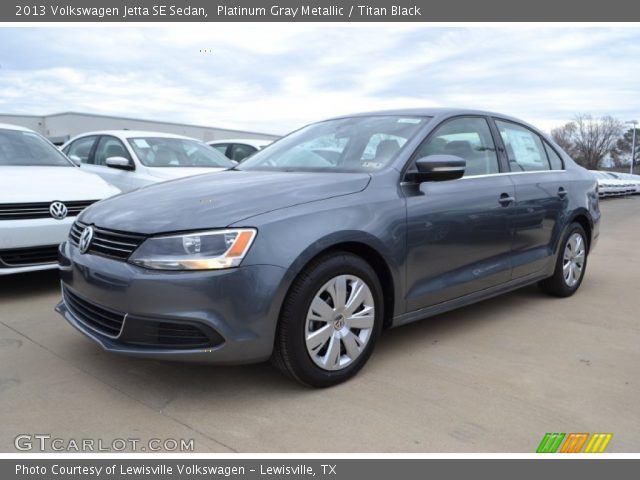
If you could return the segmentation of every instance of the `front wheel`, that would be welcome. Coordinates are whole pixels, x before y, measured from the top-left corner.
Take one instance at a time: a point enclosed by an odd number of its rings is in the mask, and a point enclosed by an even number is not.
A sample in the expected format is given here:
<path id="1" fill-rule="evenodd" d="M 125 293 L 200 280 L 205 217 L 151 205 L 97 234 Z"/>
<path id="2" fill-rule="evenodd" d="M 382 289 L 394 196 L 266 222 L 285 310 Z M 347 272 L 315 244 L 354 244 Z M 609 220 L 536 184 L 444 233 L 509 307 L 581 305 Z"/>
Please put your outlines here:
<path id="1" fill-rule="evenodd" d="M 572 223 L 567 230 L 563 237 L 554 272 L 552 276 L 540 282 L 539 284 L 542 290 L 551 295 L 561 297 L 567 297 L 573 295 L 577 290 L 581 284 L 586 270 L 588 249 L 587 246 L 586 234 L 582 226 L 577 223 Z"/>
<path id="2" fill-rule="evenodd" d="M 375 272 L 368 263 L 356 255 L 338 252 L 325 256 L 315 261 L 304 270 L 292 285 L 282 310 L 274 352 L 274 363 L 287 374 L 304 384 L 315 387 L 328 387 L 342 382 L 356 374 L 369 358 L 381 329 L 383 316 L 383 298 L 381 285 Z"/>

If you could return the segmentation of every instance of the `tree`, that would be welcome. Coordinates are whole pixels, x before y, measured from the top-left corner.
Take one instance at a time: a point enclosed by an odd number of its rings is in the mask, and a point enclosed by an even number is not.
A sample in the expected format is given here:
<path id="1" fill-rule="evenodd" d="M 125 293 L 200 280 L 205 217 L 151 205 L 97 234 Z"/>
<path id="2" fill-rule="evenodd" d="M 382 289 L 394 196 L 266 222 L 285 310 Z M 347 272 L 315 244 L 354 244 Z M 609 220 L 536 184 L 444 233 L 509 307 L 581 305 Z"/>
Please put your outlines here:
<path id="1" fill-rule="evenodd" d="M 623 136 L 618 139 L 612 154 L 614 161 L 621 166 L 630 164 L 631 152 L 633 137 L 633 129 L 632 128 L 624 132 Z M 640 145 L 638 144 L 640 141 L 640 129 L 636 128 L 636 149 L 634 157 L 634 165 L 640 165 Z"/>
<path id="2" fill-rule="evenodd" d="M 623 130 L 623 126 L 620 121 L 610 116 L 604 116 L 600 118 L 595 118 L 588 114 L 578 114 L 573 121 L 552 131 L 552 136 L 557 143 L 580 164 L 588 169 L 596 170 L 607 155 L 612 155 Z"/>
<path id="3" fill-rule="evenodd" d="M 551 130 L 551 135 L 554 141 L 568 154 L 572 157 L 575 157 L 573 138 L 576 130 L 576 126 L 572 121 L 560 127 Z"/>

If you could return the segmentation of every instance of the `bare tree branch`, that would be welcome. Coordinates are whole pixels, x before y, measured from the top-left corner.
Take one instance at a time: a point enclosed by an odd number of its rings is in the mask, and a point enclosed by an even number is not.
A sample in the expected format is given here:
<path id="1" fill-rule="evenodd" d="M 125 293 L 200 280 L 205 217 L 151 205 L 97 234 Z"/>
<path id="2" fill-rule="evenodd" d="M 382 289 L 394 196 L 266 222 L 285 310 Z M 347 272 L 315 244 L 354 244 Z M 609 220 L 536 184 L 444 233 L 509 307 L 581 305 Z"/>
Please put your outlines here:
<path id="1" fill-rule="evenodd" d="M 616 144 L 622 133 L 624 127 L 620 121 L 610 116 L 595 118 L 588 114 L 577 114 L 573 121 L 552 131 L 552 136 L 557 143 L 580 164 L 589 169 L 597 169 L 604 158 L 615 150 Z"/>

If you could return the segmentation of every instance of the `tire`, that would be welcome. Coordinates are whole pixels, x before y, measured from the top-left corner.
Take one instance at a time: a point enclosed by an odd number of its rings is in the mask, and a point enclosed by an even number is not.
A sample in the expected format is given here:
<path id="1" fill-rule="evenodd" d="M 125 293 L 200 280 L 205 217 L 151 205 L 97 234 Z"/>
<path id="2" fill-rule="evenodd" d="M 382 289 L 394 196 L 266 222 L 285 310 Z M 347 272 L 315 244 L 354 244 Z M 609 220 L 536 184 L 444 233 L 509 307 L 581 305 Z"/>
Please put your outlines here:
<path id="1" fill-rule="evenodd" d="M 581 284 L 586 271 L 588 254 L 588 245 L 586 232 L 580 224 L 576 223 L 572 223 L 567 229 L 561 240 L 560 247 L 553 275 L 539 283 L 540 288 L 547 294 L 558 297 L 567 297 L 572 295 L 577 291 Z M 578 256 L 575 253 L 578 237 L 580 239 L 578 249 Z"/>
<path id="2" fill-rule="evenodd" d="M 382 328 L 384 313 L 384 304 L 381 284 L 373 268 L 362 258 L 348 252 L 335 252 L 316 259 L 305 268 L 293 283 L 284 302 L 279 321 L 272 362 L 286 374 L 304 385 L 319 388 L 329 387 L 345 381 L 355 375 L 369 359 Z M 349 300 L 355 301 L 349 306 Z"/>

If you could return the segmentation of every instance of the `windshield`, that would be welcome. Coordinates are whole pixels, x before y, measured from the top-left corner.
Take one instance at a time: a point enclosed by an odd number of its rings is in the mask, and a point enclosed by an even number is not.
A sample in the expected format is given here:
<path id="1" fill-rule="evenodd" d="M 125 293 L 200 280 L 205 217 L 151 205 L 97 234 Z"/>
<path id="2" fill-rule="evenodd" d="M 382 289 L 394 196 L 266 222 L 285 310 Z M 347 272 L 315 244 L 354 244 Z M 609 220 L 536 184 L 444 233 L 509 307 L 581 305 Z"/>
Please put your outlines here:
<path id="1" fill-rule="evenodd" d="M 256 153 L 236 168 L 240 170 L 254 170 L 364 172 L 379 170 L 388 165 L 404 145 L 430 118 L 426 117 L 385 115 L 381 116 L 354 117 L 327 121 L 307 126 L 274 143 L 267 148 Z"/>
<path id="2" fill-rule="evenodd" d="M 74 165 L 55 147 L 45 139 L 36 133 L 29 131 L 23 131 L 4 129 L 0 129 L 0 166 L 50 166 L 73 167 Z"/>
<path id="3" fill-rule="evenodd" d="M 128 138 L 129 145 L 131 145 L 142 164 L 148 167 L 203 167 L 226 168 L 234 167 L 235 163 L 207 145 L 194 140 L 175 138 L 153 137 Z"/>

